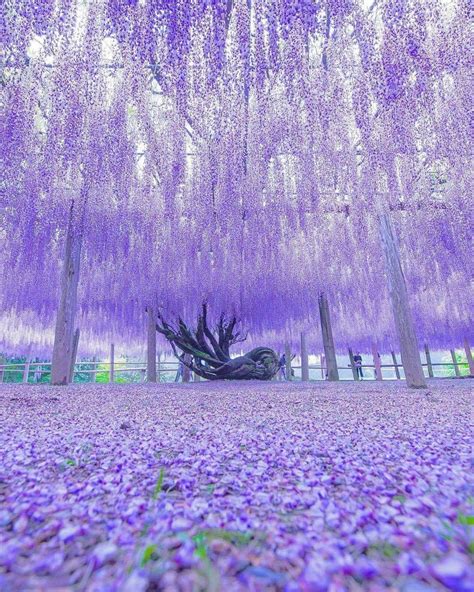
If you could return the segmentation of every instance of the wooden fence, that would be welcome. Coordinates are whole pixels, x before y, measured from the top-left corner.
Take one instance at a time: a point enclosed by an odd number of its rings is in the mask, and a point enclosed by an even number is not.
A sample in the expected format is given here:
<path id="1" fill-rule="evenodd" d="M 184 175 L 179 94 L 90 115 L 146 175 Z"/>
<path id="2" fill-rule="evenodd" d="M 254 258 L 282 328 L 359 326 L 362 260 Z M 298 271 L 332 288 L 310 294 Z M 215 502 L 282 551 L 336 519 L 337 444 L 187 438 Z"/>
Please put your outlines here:
<path id="1" fill-rule="evenodd" d="M 107 373 L 109 382 L 115 382 L 118 375 L 126 374 L 131 372 L 140 373 L 140 381 L 146 381 L 146 362 L 119 362 L 114 360 L 110 362 L 90 361 L 79 362 L 74 365 L 73 377 L 78 374 L 93 374 L 91 382 L 95 382 L 97 374 Z M 22 382 L 39 382 L 42 377 L 50 375 L 51 371 L 51 362 L 26 362 L 21 363 L 7 364 L 0 364 L 0 382 L 8 382 L 8 374 L 22 372 Z M 392 380 L 401 379 L 402 364 L 384 364 L 379 365 L 371 364 L 363 364 L 364 379 L 374 380 L 378 366 L 382 372 L 379 380 L 386 379 Z M 436 376 L 435 369 L 440 368 L 447 368 L 454 369 L 455 376 L 451 378 L 464 378 L 461 374 L 461 367 L 469 367 L 468 362 L 457 361 L 453 355 L 453 362 L 431 362 L 422 364 L 427 377 L 440 378 L 446 378 L 446 376 Z M 169 382 L 173 381 L 179 366 L 178 362 L 159 362 L 157 366 L 157 382 Z M 326 366 L 320 365 L 308 365 L 309 371 L 313 370 L 319 374 L 316 380 L 325 380 Z M 389 378 L 383 376 L 383 369 L 393 369 L 395 377 Z M 353 367 L 349 364 L 345 366 L 338 366 L 338 370 L 351 372 Z M 292 365 L 292 369 L 301 371 L 301 365 Z M 301 380 L 301 376 L 292 376 L 293 380 Z M 366 372 L 370 370 L 370 376 Z"/>

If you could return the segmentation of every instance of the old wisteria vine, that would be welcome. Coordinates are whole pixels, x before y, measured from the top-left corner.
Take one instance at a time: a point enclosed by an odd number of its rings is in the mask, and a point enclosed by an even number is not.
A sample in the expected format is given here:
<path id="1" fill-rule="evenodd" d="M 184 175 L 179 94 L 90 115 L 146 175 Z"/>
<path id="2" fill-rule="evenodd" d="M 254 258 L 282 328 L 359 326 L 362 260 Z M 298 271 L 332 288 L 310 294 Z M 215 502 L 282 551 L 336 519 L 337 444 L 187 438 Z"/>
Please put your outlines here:
<path id="1" fill-rule="evenodd" d="M 434 345 L 454 345 L 469 335 L 470 220 L 469 207 L 472 191 L 469 164 L 468 0 L 5 0 L 0 29 L 5 49 L 1 74 L 3 171 L 0 217 L 0 342 L 9 349 L 33 342 L 50 350 L 68 228 L 81 260 L 77 314 L 85 348 L 119 334 L 129 344 L 143 341 L 145 309 L 149 304 L 191 320 L 205 298 L 213 310 L 239 315 L 258 342 L 264 336 L 268 345 L 293 336 L 304 326 L 314 341 L 318 338 L 318 294 L 323 291 L 330 300 L 337 348 L 378 340 L 381 347 L 392 346 L 394 332 L 379 236 L 378 214 L 389 211 L 397 232 L 418 335 Z"/>

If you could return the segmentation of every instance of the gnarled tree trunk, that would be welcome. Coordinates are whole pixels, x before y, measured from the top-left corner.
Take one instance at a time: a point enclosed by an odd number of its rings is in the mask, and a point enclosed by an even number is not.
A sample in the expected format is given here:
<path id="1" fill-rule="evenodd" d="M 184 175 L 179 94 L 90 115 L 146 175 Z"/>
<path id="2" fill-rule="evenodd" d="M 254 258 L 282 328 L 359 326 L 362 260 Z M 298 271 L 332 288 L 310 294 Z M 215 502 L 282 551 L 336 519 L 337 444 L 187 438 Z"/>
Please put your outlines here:
<path id="1" fill-rule="evenodd" d="M 234 358 L 230 358 L 230 347 L 236 343 L 244 341 L 247 337 L 242 335 L 236 329 L 237 320 L 235 316 L 229 319 L 222 315 L 214 333 L 209 329 L 207 321 L 207 306 L 205 302 L 202 307 L 202 312 L 198 317 L 197 326 L 195 330 L 190 329 L 182 320 L 178 318 L 178 326 L 174 327 L 165 321 L 161 313 L 157 315 L 160 322 L 156 324 L 156 329 L 166 337 L 170 343 L 177 358 L 188 368 L 198 375 L 209 380 L 224 379 L 240 380 L 247 379 L 270 380 L 279 370 L 279 360 L 277 355 L 272 349 L 264 347 L 255 348 L 247 354 Z"/>

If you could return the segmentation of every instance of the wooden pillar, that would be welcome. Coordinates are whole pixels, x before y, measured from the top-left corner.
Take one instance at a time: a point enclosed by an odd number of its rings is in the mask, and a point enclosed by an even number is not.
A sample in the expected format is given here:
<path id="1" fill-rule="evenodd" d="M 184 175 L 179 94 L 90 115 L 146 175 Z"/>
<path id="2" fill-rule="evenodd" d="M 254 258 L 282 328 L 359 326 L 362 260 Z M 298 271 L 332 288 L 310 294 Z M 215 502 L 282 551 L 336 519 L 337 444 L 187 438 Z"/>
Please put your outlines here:
<path id="1" fill-rule="evenodd" d="M 401 379 L 400 370 L 399 371 L 398 363 L 395 352 L 392 349 L 391 353 L 392 359 L 394 365 L 396 377 L 399 381 Z"/>
<path id="2" fill-rule="evenodd" d="M 348 348 L 348 352 L 354 381 L 358 381 L 359 379 L 359 374 L 358 374 L 356 365 L 355 365 L 353 352 L 351 348 Z"/>
<path id="3" fill-rule="evenodd" d="M 184 364 L 183 372 L 183 376 L 182 381 L 188 383 L 190 382 L 191 378 L 191 370 L 185 365 Z M 188 363 L 190 360 L 190 356 L 189 354 L 185 354 L 185 358 Z"/>
<path id="4" fill-rule="evenodd" d="M 73 345 L 71 354 L 70 367 L 68 378 L 68 383 L 73 382 L 75 365 L 77 356 L 78 346 L 80 335 L 80 329 L 76 328 L 73 338 Z"/>
<path id="5" fill-rule="evenodd" d="M 465 337 L 463 342 L 467 360 L 469 368 L 469 372 L 471 377 L 474 377 L 474 362 L 471 350 L 468 339 L 466 338 Z"/>
<path id="6" fill-rule="evenodd" d="M 321 354 L 320 357 L 321 375 L 321 376 L 324 381 L 326 378 L 326 374 L 325 369 L 326 365 L 325 358 L 324 354 Z"/>
<path id="7" fill-rule="evenodd" d="M 302 381 L 309 381 L 309 363 L 306 336 L 305 332 L 301 332 L 300 340 L 301 346 L 301 377 Z"/>
<path id="8" fill-rule="evenodd" d="M 426 383 L 421 362 L 414 324 L 409 304 L 407 288 L 401 263 L 399 250 L 394 230 L 388 213 L 382 213 L 380 217 L 380 234 L 385 260 L 389 291 L 397 334 L 399 339 L 402 364 L 404 368 L 407 385 L 413 388 L 426 388 Z"/>
<path id="9" fill-rule="evenodd" d="M 160 382 L 161 382 L 161 353 L 158 353 L 157 360 L 157 381 Z"/>
<path id="10" fill-rule="evenodd" d="M 374 365 L 375 377 L 376 380 L 383 380 L 380 355 L 377 348 L 376 344 L 372 343 L 372 352 Z"/>
<path id="11" fill-rule="evenodd" d="M 286 379 L 288 380 L 292 380 L 291 363 L 291 350 L 290 346 L 288 342 L 286 342 L 285 345 L 286 370 Z"/>
<path id="12" fill-rule="evenodd" d="M 156 323 L 153 308 L 149 306 L 147 310 L 147 373 L 146 371 L 147 382 L 157 382 L 156 352 Z"/>
<path id="13" fill-rule="evenodd" d="M 110 348 L 110 363 L 109 378 L 109 382 L 113 384 L 115 376 L 114 353 L 114 343 L 111 343 Z"/>
<path id="14" fill-rule="evenodd" d="M 93 364 L 93 370 L 91 374 L 92 382 L 96 383 L 97 367 L 97 361 L 96 356 L 93 356 L 92 360 Z"/>
<path id="15" fill-rule="evenodd" d="M 68 384 L 73 347 L 74 329 L 74 324 L 77 305 L 77 291 L 79 278 L 82 241 L 82 230 L 84 218 L 84 204 L 85 194 L 81 193 L 81 199 L 78 206 L 73 200 L 70 208 L 61 281 L 61 289 L 59 306 L 57 312 L 51 370 L 51 383 L 55 385 L 63 385 Z"/>
<path id="16" fill-rule="evenodd" d="M 451 349 L 450 352 L 454 367 L 456 377 L 460 377 L 460 370 L 459 366 L 454 349 Z"/>
<path id="17" fill-rule="evenodd" d="M 428 372 L 428 376 L 431 378 L 435 377 L 434 376 L 433 368 L 431 358 L 430 351 L 427 343 L 424 344 L 424 349 L 425 353 L 427 366 Z"/>
<path id="18" fill-rule="evenodd" d="M 25 362 L 23 374 L 23 383 L 27 383 L 28 382 L 29 372 L 30 368 L 31 358 L 28 356 Z"/>
<path id="19" fill-rule="evenodd" d="M 321 293 L 318 299 L 322 334 L 323 344 L 327 367 L 327 379 L 330 381 L 335 381 L 339 380 L 339 376 L 337 366 L 337 362 L 332 330 L 330 316 L 328 301 L 325 294 Z"/>

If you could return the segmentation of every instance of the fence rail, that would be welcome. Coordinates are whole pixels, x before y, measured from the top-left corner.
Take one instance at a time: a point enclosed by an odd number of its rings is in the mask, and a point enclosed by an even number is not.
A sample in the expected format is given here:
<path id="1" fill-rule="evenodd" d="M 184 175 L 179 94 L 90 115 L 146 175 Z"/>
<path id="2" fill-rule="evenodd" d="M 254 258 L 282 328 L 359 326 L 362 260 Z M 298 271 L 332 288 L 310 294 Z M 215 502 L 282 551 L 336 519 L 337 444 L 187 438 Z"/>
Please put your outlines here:
<path id="1" fill-rule="evenodd" d="M 84 361 L 75 363 L 73 376 L 79 374 L 91 374 L 96 375 L 101 373 L 110 374 L 112 369 L 114 375 L 135 372 L 141 372 L 143 382 L 146 378 L 146 362 L 116 362 Z M 51 362 L 25 362 L 19 363 L 0 364 L 0 383 L 4 381 L 5 375 L 13 373 L 22 373 L 24 382 L 29 382 L 29 378 L 33 373 L 33 380 L 36 381 L 42 377 L 51 373 Z M 178 362 L 160 362 L 156 368 L 158 380 L 165 374 L 176 373 L 179 366 Z M 468 367 L 468 362 L 459 361 L 455 363 L 451 362 L 443 362 L 421 363 L 424 368 L 432 367 L 456 369 L 462 367 Z M 308 365 L 309 370 L 319 371 L 321 375 L 320 380 L 324 380 L 326 367 L 322 365 Z M 381 364 L 381 369 L 403 369 L 403 364 Z M 362 370 L 376 370 L 375 364 L 362 364 Z M 345 366 L 338 366 L 339 371 L 352 371 L 351 364 Z M 292 370 L 301 370 L 301 365 L 292 365 Z M 457 374 L 452 378 L 463 378 Z M 298 380 L 302 378 L 296 376 L 291 378 Z M 445 378 L 438 376 L 437 378 Z"/>

